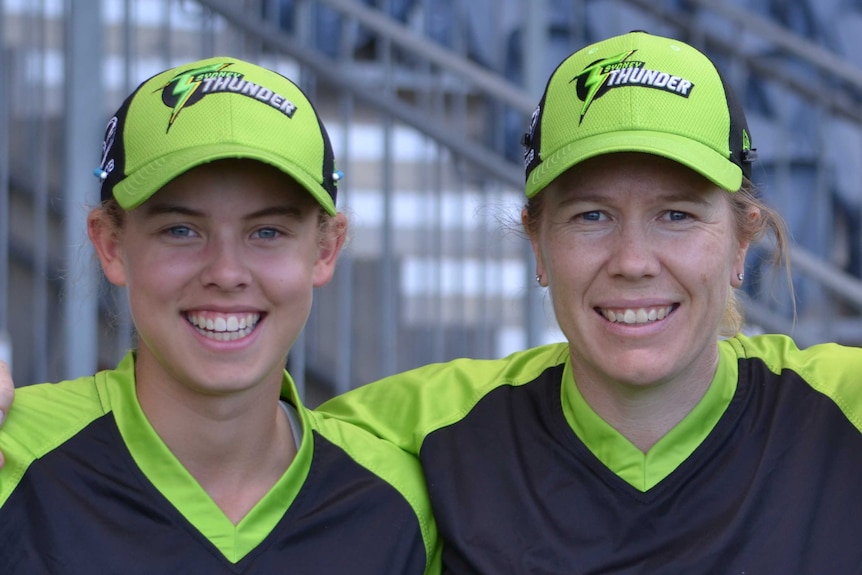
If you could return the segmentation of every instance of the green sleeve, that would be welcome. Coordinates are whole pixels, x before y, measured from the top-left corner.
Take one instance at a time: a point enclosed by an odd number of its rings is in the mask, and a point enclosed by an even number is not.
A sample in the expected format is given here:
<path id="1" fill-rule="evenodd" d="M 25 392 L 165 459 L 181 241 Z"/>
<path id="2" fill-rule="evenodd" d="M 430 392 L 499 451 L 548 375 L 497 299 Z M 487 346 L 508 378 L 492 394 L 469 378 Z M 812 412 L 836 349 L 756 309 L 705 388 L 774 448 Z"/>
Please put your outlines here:
<path id="1" fill-rule="evenodd" d="M 520 385 L 533 380 L 548 367 L 563 362 L 569 353 L 566 344 L 553 344 L 516 353 L 500 360 L 481 360 L 459 359 L 446 363 L 434 364 L 396 375 L 366 385 L 330 400 L 317 409 L 325 416 L 347 421 L 397 445 L 403 450 L 418 455 L 425 437 L 433 431 L 461 420 L 492 389 L 505 385 Z"/>
<path id="2" fill-rule="evenodd" d="M 830 343 L 819 344 L 800 350 L 792 339 L 784 335 L 771 334 L 759 336 L 749 337 L 739 335 L 727 341 L 740 357 L 759 358 L 766 363 L 770 371 L 777 374 L 786 369 L 796 372 L 815 390 L 829 397 L 841 410 L 852 424 L 862 432 L 862 349 Z"/>
<path id="3" fill-rule="evenodd" d="M 426 575 L 440 574 L 441 570 L 441 543 L 431 508 L 424 476 L 417 458 L 365 431 L 325 415 L 321 412 L 310 412 L 309 419 L 315 429 L 329 440 L 339 446 L 358 463 L 394 487 L 405 499 L 414 511 L 421 530 L 426 552 Z"/>
<path id="4" fill-rule="evenodd" d="M 330 400 L 316 410 L 326 417 L 332 417 L 358 426 L 414 455 L 418 456 L 424 438 L 441 420 L 446 418 L 448 409 L 440 409 L 446 404 L 452 405 L 469 400 L 469 392 L 456 385 L 440 386 L 442 380 L 456 381 L 459 376 L 457 368 L 445 364 L 438 366 L 432 366 L 396 375 L 361 387 Z M 435 401 L 435 394 L 445 393 L 447 401 Z"/>
<path id="5" fill-rule="evenodd" d="M 5 465 L 0 471 L 0 507 L 4 504 L 18 484 L 31 464 L 72 437 L 92 421 L 107 412 L 107 406 L 103 405 L 93 377 L 85 377 L 80 379 L 58 383 L 47 383 L 27 386 L 17 390 L 15 402 L 0 434 L 0 449 L 5 457 Z"/>

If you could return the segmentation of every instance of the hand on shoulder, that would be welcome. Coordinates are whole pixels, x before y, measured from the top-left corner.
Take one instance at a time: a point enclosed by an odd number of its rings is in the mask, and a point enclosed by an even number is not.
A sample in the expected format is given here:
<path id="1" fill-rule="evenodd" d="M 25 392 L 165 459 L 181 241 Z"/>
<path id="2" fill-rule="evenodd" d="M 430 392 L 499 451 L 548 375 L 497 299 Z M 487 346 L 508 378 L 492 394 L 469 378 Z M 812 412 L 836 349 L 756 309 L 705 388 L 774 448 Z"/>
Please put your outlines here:
<path id="1" fill-rule="evenodd" d="M 9 367 L 5 362 L 0 361 L 0 427 L 5 422 L 5 418 L 14 398 L 14 388 Z M 4 459 L 2 453 L 0 453 L 0 468 L 4 463 Z"/>

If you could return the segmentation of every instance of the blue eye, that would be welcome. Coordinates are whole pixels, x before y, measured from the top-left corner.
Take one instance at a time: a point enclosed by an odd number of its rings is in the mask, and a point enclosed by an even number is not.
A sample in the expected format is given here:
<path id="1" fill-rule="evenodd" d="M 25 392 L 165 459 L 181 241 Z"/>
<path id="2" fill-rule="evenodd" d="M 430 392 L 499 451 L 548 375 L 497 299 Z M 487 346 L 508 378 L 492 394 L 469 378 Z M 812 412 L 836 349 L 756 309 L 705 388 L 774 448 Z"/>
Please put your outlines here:
<path id="1" fill-rule="evenodd" d="M 179 225 L 170 227 L 167 231 L 168 234 L 173 237 L 188 237 L 192 234 L 192 230 L 188 226 Z"/>
<path id="2" fill-rule="evenodd" d="M 580 215 L 583 220 L 590 221 L 600 221 L 602 218 L 602 213 L 599 211 L 589 211 L 591 212 L 586 212 Z"/>
<path id="3" fill-rule="evenodd" d="M 263 228 L 256 231 L 255 235 L 261 239 L 274 239 L 280 235 L 277 229 L 271 228 Z"/>
<path id="4" fill-rule="evenodd" d="M 688 214 L 684 212 L 678 211 L 668 211 L 668 216 L 671 221 L 682 221 L 688 218 Z"/>

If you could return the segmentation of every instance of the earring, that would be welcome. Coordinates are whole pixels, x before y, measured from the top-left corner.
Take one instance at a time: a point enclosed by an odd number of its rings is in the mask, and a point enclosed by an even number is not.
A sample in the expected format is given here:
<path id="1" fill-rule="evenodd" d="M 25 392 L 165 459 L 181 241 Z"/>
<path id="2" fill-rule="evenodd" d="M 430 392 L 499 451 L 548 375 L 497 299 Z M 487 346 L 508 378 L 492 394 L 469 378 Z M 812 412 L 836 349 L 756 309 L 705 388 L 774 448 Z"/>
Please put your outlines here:
<path id="1" fill-rule="evenodd" d="M 744 279 L 744 273 L 738 273 L 737 276 L 738 279 L 741 283 Z"/>
<path id="2" fill-rule="evenodd" d="M 538 274 L 535 276 L 536 280 L 537 284 L 539 284 L 541 287 L 542 280 L 542 276 Z"/>

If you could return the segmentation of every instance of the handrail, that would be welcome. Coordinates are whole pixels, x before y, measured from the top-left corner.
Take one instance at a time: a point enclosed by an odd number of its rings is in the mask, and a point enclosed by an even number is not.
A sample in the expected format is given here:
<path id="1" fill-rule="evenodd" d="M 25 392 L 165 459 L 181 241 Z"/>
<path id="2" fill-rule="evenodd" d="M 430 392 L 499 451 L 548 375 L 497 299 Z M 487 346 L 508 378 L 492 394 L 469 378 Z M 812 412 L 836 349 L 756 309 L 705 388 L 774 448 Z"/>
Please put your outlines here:
<path id="1" fill-rule="evenodd" d="M 652 0 L 625 0 L 630 3 L 681 29 L 695 30 L 717 48 L 744 61 L 747 67 L 763 77 L 768 77 L 783 84 L 795 92 L 814 102 L 821 104 L 825 109 L 862 125 L 862 106 L 847 94 L 836 90 L 822 90 L 822 83 L 818 81 L 814 82 L 793 76 L 785 71 L 768 58 L 762 58 L 757 55 L 742 52 L 737 45 L 718 34 L 705 29 L 696 22 L 693 16 L 665 9 L 659 6 Z M 749 20 L 741 17 L 734 22 L 743 25 L 750 24 Z M 820 60 L 809 58 L 805 59 L 816 66 Z M 841 77 L 848 80 L 852 75 L 845 72 Z M 789 44 L 789 40 L 782 40 L 782 46 Z M 692 0 L 704 3 L 709 0 Z M 772 25 L 788 34 L 783 28 Z M 758 32 L 768 33 L 757 27 Z M 833 59 L 840 60 L 840 57 L 833 55 Z M 794 57 L 798 52 L 794 51 Z"/>
<path id="2" fill-rule="evenodd" d="M 693 3 L 722 15 L 734 23 L 749 29 L 792 55 L 796 59 L 807 62 L 847 82 L 853 86 L 862 90 L 862 70 L 852 65 L 834 53 L 812 42 L 793 33 L 782 26 L 761 16 L 721 0 L 689 0 Z"/>
<path id="3" fill-rule="evenodd" d="M 453 52 L 422 36 L 377 10 L 368 7 L 362 3 L 351 0 L 318 0 L 355 19 L 369 29 L 380 34 L 399 46 L 420 55 L 431 63 L 439 66 L 467 80 L 482 91 L 528 115 L 532 112 L 538 103 L 523 90 L 516 87 L 511 82 L 500 75 L 457 55 L 453 58 Z"/>
<path id="4" fill-rule="evenodd" d="M 790 254 L 791 262 L 794 268 L 799 270 L 803 273 L 816 278 L 827 289 L 833 293 L 842 297 L 845 302 L 850 304 L 862 311 L 862 282 L 850 275 L 839 270 L 797 245 L 792 245 Z"/>

